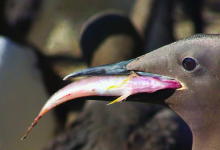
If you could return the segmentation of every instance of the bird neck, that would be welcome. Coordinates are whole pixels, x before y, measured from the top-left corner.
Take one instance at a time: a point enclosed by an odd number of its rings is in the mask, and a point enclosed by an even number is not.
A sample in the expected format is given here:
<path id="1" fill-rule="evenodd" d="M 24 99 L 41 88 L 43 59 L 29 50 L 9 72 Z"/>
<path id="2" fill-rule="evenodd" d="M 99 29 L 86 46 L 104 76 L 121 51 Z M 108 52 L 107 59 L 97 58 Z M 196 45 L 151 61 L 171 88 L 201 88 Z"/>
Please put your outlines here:
<path id="1" fill-rule="evenodd" d="M 210 130 L 211 129 L 214 131 L 206 132 L 208 130 L 193 131 L 192 129 L 193 137 L 193 146 L 192 150 L 219 150 L 220 148 L 220 133 L 219 126 L 217 130 L 214 128 L 216 127 L 210 126 Z"/>
<path id="2" fill-rule="evenodd" d="M 219 150 L 220 148 L 220 115 L 217 114 L 220 114 L 219 104 L 218 103 L 212 104 L 214 103 L 210 103 L 210 105 L 206 107 L 206 105 L 198 107 L 197 108 L 197 105 L 190 104 L 192 105 L 187 104 L 185 108 L 178 109 L 176 109 L 180 107 L 174 107 L 174 105 L 170 105 L 171 108 L 176 111 L 187 124 L 192 132 L 193 138 L 193 146 L 192 150 Z M 214 100 L 211 101 L 214 102 Z"/>
<path id="3" fill-rule="evenodd" d="M 192 150 L 219 150 L 220 148 L 220 118 L 219 116 L 215 114 L 215 115 L 206 111 L 205 112 L 207 113 L 201 114 L 198 113 L 198 114 L 194 112 L 194 115 L 188 115 L 192 117 L 186 118 L 184 118 L 184 119 L 189 126 L 192 132 L 193 136 L 193 146 Z M 198 117 L 195 117 L 196 116 Z"/>

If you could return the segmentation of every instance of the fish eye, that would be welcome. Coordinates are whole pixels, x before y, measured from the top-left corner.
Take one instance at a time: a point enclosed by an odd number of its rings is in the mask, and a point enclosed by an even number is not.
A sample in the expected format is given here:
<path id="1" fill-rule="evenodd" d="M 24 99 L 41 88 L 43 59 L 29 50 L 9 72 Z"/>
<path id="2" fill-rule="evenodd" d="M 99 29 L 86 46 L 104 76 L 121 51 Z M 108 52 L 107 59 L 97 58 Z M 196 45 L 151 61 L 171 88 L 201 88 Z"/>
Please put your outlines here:
<path id="1" fill-rule="evenodd" d="M 197 60 L 194 59 L 190 57 L 187 57 L 183 59 L 182 64 L 183 68 L 188 71 L 193 71 L 198 65 L 198 64 Z"/>

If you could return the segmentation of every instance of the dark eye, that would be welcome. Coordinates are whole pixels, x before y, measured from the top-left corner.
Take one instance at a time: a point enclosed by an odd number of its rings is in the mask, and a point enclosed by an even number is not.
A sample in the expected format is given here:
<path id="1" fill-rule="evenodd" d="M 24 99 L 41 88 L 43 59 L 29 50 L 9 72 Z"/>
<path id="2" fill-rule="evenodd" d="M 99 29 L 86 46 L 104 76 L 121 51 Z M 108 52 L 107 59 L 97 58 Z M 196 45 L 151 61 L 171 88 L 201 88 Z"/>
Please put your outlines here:
<path id="1" fill-rule="evenodd" d="M 198 64 L 196 60 L 192 58 L 188 57 L 186 58 L 184 58 L 183 62 L 182 60 L 182 65 L 185 70 L 190 71 L 194 70 L 197 66 Z"/>

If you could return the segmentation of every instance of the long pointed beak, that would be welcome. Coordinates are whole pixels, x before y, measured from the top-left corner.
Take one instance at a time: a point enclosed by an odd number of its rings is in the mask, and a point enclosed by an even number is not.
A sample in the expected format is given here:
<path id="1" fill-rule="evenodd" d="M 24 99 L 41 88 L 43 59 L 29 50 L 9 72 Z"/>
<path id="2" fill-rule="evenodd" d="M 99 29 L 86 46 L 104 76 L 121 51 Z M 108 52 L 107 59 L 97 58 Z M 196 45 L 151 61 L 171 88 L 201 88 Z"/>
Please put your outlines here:
<path id="1" fill-rule="evenodd" d="M 114 75 L 126 75 L 130 74 L 130 71 L 126 69 L 126 65 L 135 59 L 130 59 L 132 60 L 124 61 L 117 63 L 105 65 L 94 67 L 89 68 L 78 71 L 73 73 L 66 76 L 63 80 L 66 80 L 70 78 L 85 76 L 105 76 L 109 75 L 107 76 Z"/>
<path id="2" fill-rule="evenodd" d="M 130 59 L 132 60 L 124 61 L 120 62 L 111 64 L 103 65 L 89 68 L 78 71 L 70 74 L 63 78 L 65 79 L 62 80 L 67 80 L 71 78 L 86 76 L 104 76 L 125 75 L 130 75 L 132 70 L 128 70 L 126 67 L 127 65 L 135 59 Z M 136 72 L 138 75 L 143 76 L 153 77 L 173 80 L 175 79 L 165 76 L 163 76 L 155 74 L 144 72 Z"/>
<path id="3" fill-rule="evenodd" d="M 136 72 L 127 70 L 126 65 L 133 60 L 128 60 L 130 61 L 125 61 L 118 63 L 85 69 L 71 74 L 65 77 L 64 79 L 68 79 L 73 77 L 84 76 L 91 76 L 78 81 L 72 83 L 63 88 L 53 95 L 46 103 L 35 120 L 32 125 L 22 139 L 24 139 L 30 131 L 37 123 L 42 116 L 50 110 L 58 105 L 70 100 L 82 97 L 95 96 L 117 96 L 118 98 L 110 103 L 108 104 L 112 104 L 116 102 L 120 102 L 124 100 L 131 95 L 142 93 L 152 93 L 160 90 L 167 89 L 171 89 L 175 90 L 181 88 L 182 88 L 182 84 L 178 81 L 172 78 L 155 74 L 148 73 L 142 72 Z"/>

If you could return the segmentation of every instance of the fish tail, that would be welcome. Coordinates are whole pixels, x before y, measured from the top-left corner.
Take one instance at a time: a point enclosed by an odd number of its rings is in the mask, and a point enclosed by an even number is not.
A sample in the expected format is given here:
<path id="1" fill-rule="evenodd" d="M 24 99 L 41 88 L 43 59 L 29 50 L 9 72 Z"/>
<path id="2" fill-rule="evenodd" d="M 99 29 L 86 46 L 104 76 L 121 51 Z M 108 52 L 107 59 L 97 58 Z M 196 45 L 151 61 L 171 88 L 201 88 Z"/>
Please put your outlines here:
<path id="1" fill-rule="evenodd" d="M 23 140 L 27 137 L 28 134 L 31 130 L 37 123 L 42 116 L 38 115 L 37 117 L 32 124 L 28 129 L 24 136 L 20 139 Z"/>

